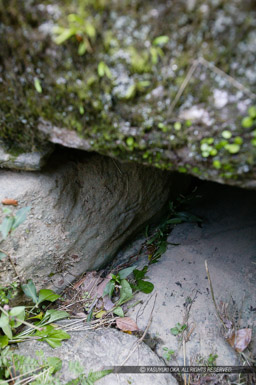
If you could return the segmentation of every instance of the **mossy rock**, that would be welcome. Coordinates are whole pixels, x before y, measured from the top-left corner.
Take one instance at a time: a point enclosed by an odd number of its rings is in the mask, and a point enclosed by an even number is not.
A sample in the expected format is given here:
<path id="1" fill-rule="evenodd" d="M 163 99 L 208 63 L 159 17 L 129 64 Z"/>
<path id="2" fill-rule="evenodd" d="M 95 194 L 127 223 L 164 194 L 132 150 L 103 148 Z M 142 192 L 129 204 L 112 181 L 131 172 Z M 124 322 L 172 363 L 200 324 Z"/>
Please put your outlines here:
<path id="1" fill-rule="evenodd" d="M 256 9 L 253 1 L 179 1 L 175 2 L 130 0 L 120 2 L 100 0 L 46 1 L 33 0 L 25 1 L 11 0 L 0 2 L 0 38 L 2 43 L 0 55 L 0 94 L 1 98 L 0 121 L 0 137 L 10 149 L 14 146 L 20 150 L 29 152 L 47 141 L 108 155 L 124 161 L 134 161 L 164 169 L 186 172 L 201 178 L 256 189 L 255 176 L 256 132 L 255 95 L 256 91 L 255 46 Z"/>

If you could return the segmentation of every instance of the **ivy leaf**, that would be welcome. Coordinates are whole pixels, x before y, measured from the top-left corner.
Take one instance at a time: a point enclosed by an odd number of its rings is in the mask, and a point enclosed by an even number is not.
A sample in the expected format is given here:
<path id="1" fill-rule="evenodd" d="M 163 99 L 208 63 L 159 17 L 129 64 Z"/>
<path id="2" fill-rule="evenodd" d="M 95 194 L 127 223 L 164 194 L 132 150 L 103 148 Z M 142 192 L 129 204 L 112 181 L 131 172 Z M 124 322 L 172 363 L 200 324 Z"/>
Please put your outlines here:
<path id="1" fill-rule="evenodd" d="M 20 209 L 16 212 L 16 214 L 14 220 L 14 222 L 12 226 L 12 230 L 14 230 L 16 228 L 26 220 L 27 215 L 30 210 L 30 207 L 25 207 Z"/>
<path id="2" fill-rule="evenodd" d="M 35 285 L 34 284 L 32 280 L 28 280 L 27 284 L 22 284 L 21 287 L 25 295 L 33 300 L 33 301 L 36 305 L 38 302 L 38 298 Z"/>
<path id="3" fill-rule="evenodd" d="M 70 335 L 64 331 L 60 329 L 55 329 L 52 325 L 48 325 L 44 327 L 42 331 L 38 331 L 33 335 L 40 337 L 39 341 L 44 341 L 48 343 L 52 348 L 60 347 L 61 345 L 61 341 L 65 339 L 69 339 Z"/>
<path id="4" fill-rule="evenodd" d="M 45 301 L 55 302 L 60 296 L 61 295 L 58 295 L 51 290 L 47 289 L 43 289 L 39 291 L 39 296 L 37 304 L 39 304 Z"/>
<path id="5" fill-rule="evenodd" d="M 152 292 L 154 288 L 154 285 L 150 282 L 142 280 L 139 280 L 137 283 L 138 289 L 142 292 L 148 294 Z"/>
<path id="6" fill-rule="evenodd" d="M 135 270 L 137 266 L 135 265 L 136 266 L 129 267 L 125 269 L 119 271 L 119 276 L 121 280 L 126 278 Z"/>
<path id="7" fill-rule="evenodd" d="M 14 218 L 13 216 L 9 216 L 5 217 L 0 227 L 0 230 L 2 234 L 3 239 L 6 239 L 13 226 Z"/>

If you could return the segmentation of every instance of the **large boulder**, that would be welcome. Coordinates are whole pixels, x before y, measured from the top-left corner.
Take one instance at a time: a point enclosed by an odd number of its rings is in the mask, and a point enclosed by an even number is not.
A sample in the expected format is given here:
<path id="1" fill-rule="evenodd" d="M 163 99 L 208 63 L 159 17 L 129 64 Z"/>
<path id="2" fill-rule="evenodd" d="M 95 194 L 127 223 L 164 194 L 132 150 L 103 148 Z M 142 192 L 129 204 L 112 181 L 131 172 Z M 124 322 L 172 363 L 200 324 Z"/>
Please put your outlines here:
<path id="1" fill-rule="evenodd" d="M 82 154 L 74 157 L 64 151 L 50 160 L 51 167 L 41 172 L 16 172 L 5 170 L 0 171 L 0 201 L 7 198 L 17 199 L 20 208 L 30 206 L 31 210 L 26 221 L 1 244 L 1 248 L 9 252 L 16 266 L 16 270 L 23 279 L 32 278 L 39 287 L 54 287 L 60 289 L 66 286 L 85 271 L 99 268 L 111 260 L 119 248 L 147 222 L 153 218 L 162 215 L 164 207 L 170 197 L 183 190 L 187 183 L 187 179 L 179 176 L 133 163 L 127 164 L 122 164 L 113 159 L 94 154 Z M 12 269 L 9 259 L 5 258 L 0 263 L 0 284 L 9 282 L 15 273 Z M 0 217 L 0 223 L 5 214 L 1 212 Z"/>
<path id="2" fill-rule="evenodd" d="M 6 150 L 13 154 L 34 151 L 47 140 L 67 146 L 94 151 L 124 160 L 133 160 L 165 169 L 174 170 L 195 175 L 201 178 L 255 189 L 256 118 L 255 99 L 256 81 L 255 40 L 256 10 L 253 0 L 240 1 L 236 0 L 198 1 L 189 0 L 173 1 L 159 0 L 123 2 L 101 0 L 84 2 L 78 0 L 70 2 L 50 1 L 45 4 L 40 0 L 22 1 L 12 0 L 0 6 L 0 95 L 2 101 L 0 115 L 0 137 Z"/>
<path id="3" fill-rule="evenodd" d="M 138 370 L 143 366 L 162 366 L 164 371 L 165 366 L 164 362 L 144 343 L 138 345 L 137 350 L 135 348 L 138 341 L 135 336 L 129 335 L 113 329 L 102 329 L 87 331 L 79 331 L 71 333 L 71 339 L 63 342 L 61 347 L 55 350 L 45 343 L 40 342 L 33 340 L 20 344 L 18 348 L 18 354 L 32 356 L 32 352 L 39 350 L 43 351 L 46 357 L 52 356 L 59 357 L 62 361 L 61 378 L 63 384 L 77 377 L 70 370 L 70 362 L 78 361 L 84 369 L 84 373 L 87 374 L 91 371 L 93 372 L 121 365 L 125 361 L 125 366 L 138 366 Z M 143 373 L 144 372 L 130 373 L 128 374 L 110 374 L 98 381 L 96 385 L 125 385 L 129 384 L 138 385 L 176 385 L 178 384 L 174 377 L 170 374 Z M 129 353 L 134 350 L 134 352 L 127 361 Z"/>

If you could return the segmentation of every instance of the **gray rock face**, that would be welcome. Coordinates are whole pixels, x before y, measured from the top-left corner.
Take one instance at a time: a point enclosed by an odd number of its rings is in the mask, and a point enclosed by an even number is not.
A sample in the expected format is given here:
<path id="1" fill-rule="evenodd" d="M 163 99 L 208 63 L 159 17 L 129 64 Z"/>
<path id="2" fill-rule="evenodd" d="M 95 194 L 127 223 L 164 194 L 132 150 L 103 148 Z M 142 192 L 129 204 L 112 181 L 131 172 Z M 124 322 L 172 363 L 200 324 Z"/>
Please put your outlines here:
<path id="1" fill-rule="evenodd" d="M 170 329 L 175 327 L 176 323 L 186 324 L 192 332 L 186 346 L 186 354 L 187 364 L 191 362 L 198 363 L 201 357 L 207 360 L 210 354 L 217 354 L 217 365 L 236 365 L 240 357 L 225 339 L 222 330 L 222 325 L 217 315 L 212 299 L 205 269 L 205 260 L 207 260 L 215 297 L 217 304 L 223 303 L 221 314 L 224 319 L 232 322 L 235 330 L 250 327 L 254 332 L 256 325 L 256 315 L 252 310 L 255 306 L 255 293 L 256 281 L 254 271 L 256 224 L 255 195 L 239 190 L 232 190 L 219 186 L 210 185 L 207 190 L 197 191 L 203 197 L 193 209 L 196 215 L 202 215 L 204 220 L 201 228 L 194 224 L 188 224 L 177 225 L 168 238 L 168 242 L 180 244 L 174 247 L 170 245 L 160 261 L 150 267 L 148 276 L 153 283 L 158 294 L 152 324 L 149 331 L 152 337 L 156 336 L 160 339 L 156 351 L 160 357 L 165 353 L 163 346 L 176 352 L 168 363 L 175 365 L 174 355 L 178 358 L 179 363 L 183 365 L 183 347 L 179 337 L 172 335 Z M 130 315 L 134 320 L 138 314 L 137 322 L 140 328 L 145 328 L 152 306 L 150 302 L 143 313 L 136 308 L 130 310 Z M 252 337 L 252 341 L 245 353 L 249 355 L 255 353 L 255 339 Z M 147 295 L 139 293 L 135 299 L 147 301 Z M 194 301 L 191 307 L 187 322 L 185 316 L 190 304 L 189 298 Z M 141 260 L 142 267 L 145 261 Z"/>
<path id="2" fill-rule="evenodd" d="M 51 169 L 36 173 L 4 171 L 0 171 L 0 201 L 6 198 L 18 199 L 19 207 L 31 206 L 31 210 L 27 219 L 0 247 L 10 252 L 17 266 L 18 273 L 25 279 L 32 278 L 40 286 L 62 289 L 85 271 L 98 268 L 109 261 L 114 255 L 123 243 L 155 215 L 160 215 L 172 192 L 177 192 L 184 187 L 181 182 L 184 178 L 176 179 L 175 175 L 131 163 L 127 164 L 121 164 L 112 159 L 93 154 L 88 155 L 84 154 L 73 160 L 68 158 L 64 163 L 65 153 L 60 156 L 61 160 L 51 161 Z M 9 263 L 6 259 L 0 262 L 0 283 L 8 282 L 12 274 Z M 4 216 L 1 212 L 0 223 Z"/>
<path id="3" fill-rule="evenodd" d="M 2 101 L 0 112 L 0 138 L 7 144 L 28 151 L 47 141 L 102 154 L 124 161 L 134 161 L 166 170 L 186 173 L 204 179 L 256 190 L 256 139 L 256 77 L 255 42 L 256 12 L 253 0 L 182 0 L 178 1 L 156 0 L 121 2 L 115 0 L 86 2 L 82 8 L 74 6 L 73 2 L 50 0 L 45 4 L 40 0 L 23 1 L 13 0 L 0 7 L 0 39 L 2 43 L 0 55 L 0 97 Z M 91 19 L 92 37 L 77 20 Z"/>
<path id="4" fill-rule="evenodd" d="M 46 164 L 48 158 L 54 150 L 54 145 L 48 143 L 43 146 L 39 149 L 33 152 L 24 152 L 17 155 L 14 155 L 10 153 L 2 146 L 0 141 L 0 168 L 5 168 L 30 171 L 39 170 Z"/>
<path id="5" fill-rule="evenodd" d="M 64 342 L 61 347 L 55 350 L 51 348 L 45 343 L 34 341 L 30 341 L 19 345 L 18 353 L 24 355 L 29 355 L 38 350 L 43 350 L 46 356 L 57 356 L 62 359 L 63 364 L 61 372 L 63 382 L 72 380 L 75 376 L 71 374 L 68 365 L 70 361 L 79 361 L 84 368 L 85 372 L 102 370 L 107 367 L 121 365 L 135 345 L 136 341 L 136 337 L 120 332 L 114 329 L 99 329 L 95 331 L 71 333 L 71 339 Z M 111 374 L 97 381 L 97 385 L 125 385 L 129 384 L 136 385 L 177 385 L 177 381 L 169 374 Z M 164 366 L 164 362 L 146 345 L 143 342 L 125 364 L 127 366 L 152 366 L 150 365 Z"/>

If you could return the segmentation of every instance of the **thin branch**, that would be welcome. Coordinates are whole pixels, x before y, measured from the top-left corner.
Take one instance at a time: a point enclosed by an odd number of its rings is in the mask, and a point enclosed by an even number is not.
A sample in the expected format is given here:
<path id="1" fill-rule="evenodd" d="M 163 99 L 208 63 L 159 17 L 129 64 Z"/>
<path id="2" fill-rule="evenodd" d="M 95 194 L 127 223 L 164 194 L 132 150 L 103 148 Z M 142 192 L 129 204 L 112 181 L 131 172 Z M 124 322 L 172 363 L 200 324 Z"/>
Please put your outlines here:
<path id="1" fill-rule="evenodd" d="M 120 366 L 124 366 L 124 365 L 129 359 L 139 346 L 143 341 L 149 329 L 152 322 L 154 309 L 155 307 L 157 295 L 157 293 L 156 292 L 153 305 L 150 316 L 148 322 L 147 326 L 141 338 L 137 341 L 135 346 L 132 350 L 128 355 L 126 359 L 122 362 Z"/>
<path id="2" fill-rule="evenodd" d="M 215 299 L 212 283 L 209 272 L 207 260 L 205 260 L 205 267 L 207 275 L 207 277 L 209 282 L 212 299 L 216 310 L 216 313 L 219 319 L 223 325 L 226 331 L 226 329 L 227 329 L 225 324 L 221 316 Z"/>

